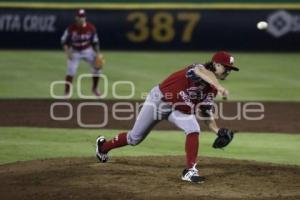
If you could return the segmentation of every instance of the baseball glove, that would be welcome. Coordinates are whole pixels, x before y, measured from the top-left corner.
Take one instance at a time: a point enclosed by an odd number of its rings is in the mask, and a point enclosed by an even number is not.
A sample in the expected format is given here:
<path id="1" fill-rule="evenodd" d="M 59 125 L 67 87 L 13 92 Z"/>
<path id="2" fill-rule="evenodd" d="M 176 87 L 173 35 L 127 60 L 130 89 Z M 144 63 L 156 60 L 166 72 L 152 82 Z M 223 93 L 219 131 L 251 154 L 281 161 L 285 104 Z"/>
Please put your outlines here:
<path id="1" fill-rule="evenodd" d="M 105 64 L 105 60 L 102 54 L 100 54 L 96 56 L 95 59 L 95 68 L 98 69 L 102 69 L 104 64 Z"/>
<path id="2" fill-rule="evenodd" d="M 220 128 L 217 134 L 217 137 L 214 142 L 212 146 L 214 147 L 212 148 L 222 148 L 227 146 L 232 140 L 234 136 L 234 132 L 226 128 Z"/>

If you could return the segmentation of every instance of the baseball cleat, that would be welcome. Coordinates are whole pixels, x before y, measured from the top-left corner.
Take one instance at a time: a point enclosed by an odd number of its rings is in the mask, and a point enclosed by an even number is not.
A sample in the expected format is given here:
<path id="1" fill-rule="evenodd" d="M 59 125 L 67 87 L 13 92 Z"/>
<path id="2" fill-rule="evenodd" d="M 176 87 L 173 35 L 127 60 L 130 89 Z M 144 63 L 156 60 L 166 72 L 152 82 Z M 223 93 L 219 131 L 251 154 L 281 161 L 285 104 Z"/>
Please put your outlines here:
<path id="1" fill-rule="evenodd" d="M 97 97 L 101 97 L 101 93 L 96 89 L 92 89 L 92 93 Z"/>
<path id="2" fill-rule="evenodd" d="M 184 181 L 186 181 L 194 183 L 203 183 L 205 181 L 205 177 L 199 176 L 198 171 L 196 168 L 196 163 L 192 168 L 188 169 L 185 169 L 183 170 L 181 179 Z"/>
<path id="3" fill-rule="evenodd" d="M 70 92 L 68 93 L 64 93 L 63 98 L 64 99 L 69 100 L 67 99 L 71 99 L 71 93 Z"/>
<path id="4" fill-rule="evenodd" d="M 96 156 L 100 162 L 104 163 L 108 161 L 108 157 L 107 153 L 105 153 L 101 152 L 101 146 L 106 142 L 106 138 L 105 140 L 104 136 L 98 136 L 96 140 Z"/>

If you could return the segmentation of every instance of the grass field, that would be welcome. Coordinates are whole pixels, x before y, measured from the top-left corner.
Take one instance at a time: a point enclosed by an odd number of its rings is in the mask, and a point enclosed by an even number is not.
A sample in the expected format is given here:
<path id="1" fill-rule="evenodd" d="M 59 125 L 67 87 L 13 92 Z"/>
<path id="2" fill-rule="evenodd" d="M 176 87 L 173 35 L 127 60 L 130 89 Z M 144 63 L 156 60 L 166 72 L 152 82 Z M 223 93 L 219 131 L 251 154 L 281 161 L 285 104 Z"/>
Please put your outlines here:
<path id="1" fill-rule="evenodd" d="M 243 53 L 233 52 L 236 61 L 236 65 L 240 67 L 241 71 L 237 73 L 232 73 L 229 80 L 223 83 L 229 90 L 231 95 L 230 100 L 260 100 L 283 101 L 299 101 L 300 97 L 299 89 L 300 89 L 299 69 L 300 57 L 298 53 Z M 46 98 L 50 97 L 50 85 L 52 81 L 64 79 L 66 68 L 66 61 L 65 56 L 62 51 L 6 51 L 2 50 L 0 53 L 0 98 Z M 190 52 L 186 53 L 178 52 L 169 53 L 155 52 L 104 52 L 107 62 L 103 72 L 107 76 L 109 81 L 108 90 L 108 98 L 113 98 L 111 91 L 113 82 L 123 80 L 132 81 L 135 85 L 135 99 L 140 99 L 142 93 L 147 92 L 154 86 L 160 82 L 168 75 L 176 70 L 180 69 L 189 64 L 196 62 L 202 63 L 206 61 L 210 60 L 212 53 L 197 52 Z M 128 84 L 123 86 L 118 86 L 116 90 L 118 95 L 128 95 L 130 93 Z M 83 94 L 90 95 L 90 80 L 85 79 L 82 92 Z M 87 65 L 82 63 L 77 74 L 88 73 L 89 69 Z M 63 87 L 57 87 L 55 92 L 58 96 L 63 93 Z"/>
<path id="2" fill-rule="evenodd" d="M 240 72 L 231 74 L 229 80 L 223 82 L 230 92 L 230 100 L 300 101 L 300 88 L 299 69 L 300 57 L 298 53 L 249 53 L 233 52 L 236 61 L 236 65 L 240 67 Z M 94 139 L 100 132 L 96 130 L 72 129 L 9 128 L 0 127 L 0 164 L 24 160 L 30 160 L 57 157 L 69 157 L 94 156 Z M 50 84 L 55 81 L 64 79 L 66 68 L 66 59 L 62 51 L 8 51 L 0 50 L 0 98 L 50 98 Z M 108 98 L 114 98 L 112 94 L 112 86 L 114 82 L 124 80 L 133 82 L 135 86 L 134 99 L 140 99 L 142 94 L 148 91 L 171 73 L 182 68 L 187 65 L 196 62 L 202 63 L 211 59 L 212 52 L 174 52 L 170 53 L 160 52 L 104 52 L 107 63 L 103 72 L 108 78 Z M 213 134 L 204 133 L 201 138 L 201 148 L 200 155 L 262 161 L 286 164 L 300 165 L 300 159 L 298 155 L 300 148 L 300 135 L 274 134 L 261 134 L 245 133 L 238 135 L 230 146 L 224 151 L 211 149 L 211 144 L 214 138 Z M 154 131 L 145 142 L 135 148 L 129 147 L 112 152 L 113 156 L 164 155 L 184 155 L 184 135 L 179 132 Z M 82 94 L 90 95 L 90 80 L 84 79 Z M 118 86 L 117 91 L 118 95 L 128 95 L 130 91 L 128 86 Z M 77 75 L 90 72 L 88 66 L 82 63 L 78 71 Z M 103 134 L 111 139 L 118 131 L 102 130 Z M 55 94 L 63 94 L 63 87 L 56 87 Z M 76 87 L 74 98 L 77 98 Z"/>
<path id="3" fill-rule="evenodd" d="M 1 135 L 0 146 L 0 164 L 18 161 L 50 158 L 57 157 L 77 157 L 94 156 L 95 148 L 94 140 L 100 133 L 109 138 L 114 137 L 119 131 L 105 130 L 61 129 L 29 128 L 21 128 L 0 128 Z M 253 160 L 285 164 L 300 165 L 300 159 L 299 155 L 300 147 L 300 135 L 274 134 L 262 134 L 244 133 L 236 136 L 233 142 L 224 151 L 212 149 L 211 145 L 215 137 L 212 133 L 202 133 L 200 140 L 200 155 L 206 156 Z M 110 152 L 112 156 L 135 156 L 158 155 L 184 155 L 184 145 L 185 137 L 182 132 L 174 131 L 153 131 L 143 143 L 135 147 L 127 147 Z"/>

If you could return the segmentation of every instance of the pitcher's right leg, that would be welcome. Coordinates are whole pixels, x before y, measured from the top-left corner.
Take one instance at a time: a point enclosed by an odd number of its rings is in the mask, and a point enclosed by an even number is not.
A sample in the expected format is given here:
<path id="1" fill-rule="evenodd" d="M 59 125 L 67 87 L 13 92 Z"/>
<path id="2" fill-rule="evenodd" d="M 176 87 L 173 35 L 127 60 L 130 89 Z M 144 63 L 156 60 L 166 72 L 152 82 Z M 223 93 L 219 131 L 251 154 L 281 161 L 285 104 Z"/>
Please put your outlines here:
<path id="1" fill-rule="evenodd" d="M 147 98 L 147 99 L 142 108 L 132 129 L 128 132 L 123 132 L 119 134 L 114 138 L 108 141 L 107 142 L 103 136 L 99 136 L 97 139 L 97 144 L 96 154 L 98 158 L 102 163 L 103 161 L 98 157 L 102 155 L 108 156 L 107 155 L 107 154 L 110 150 L 128 145 L 130 145 L 134 146 L 140 143 L 148 134 L 156 123 L 158 123 L 157 116 L 157 107 L 158 107 L 156 103 L 151 102 L 151 99 Z M 100 142 L 99 138 L 103 138 Z"/>
<path id="2" fill-rule="evenodd" d="M 106 153 L 112 149 L 120 147 L 125 146 L 128 144 L 127 141 L 127 134 L 128 133 L 125 132 L 121 133 L 111 140 L 107 142 L 104 136 L 98 136 L 98 138 L 96 140 L 96 156 L 100 162 L 107 162 L 108 160 L 108 154 Z"/>

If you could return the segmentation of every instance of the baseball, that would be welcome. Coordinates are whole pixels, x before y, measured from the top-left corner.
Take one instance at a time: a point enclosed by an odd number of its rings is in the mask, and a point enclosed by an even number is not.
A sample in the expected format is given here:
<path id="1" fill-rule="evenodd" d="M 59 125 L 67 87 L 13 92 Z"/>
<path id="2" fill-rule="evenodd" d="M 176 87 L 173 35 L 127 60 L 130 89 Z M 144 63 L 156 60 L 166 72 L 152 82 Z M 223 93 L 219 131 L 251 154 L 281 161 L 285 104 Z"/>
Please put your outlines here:
<path id="1" fill-rule="evenodd" d="M 267 29 L 268 25 L 268 23 L 264 21 L 261 21 L 257 23 L 257 27 L 259 30 L 263 30 Z"/>

